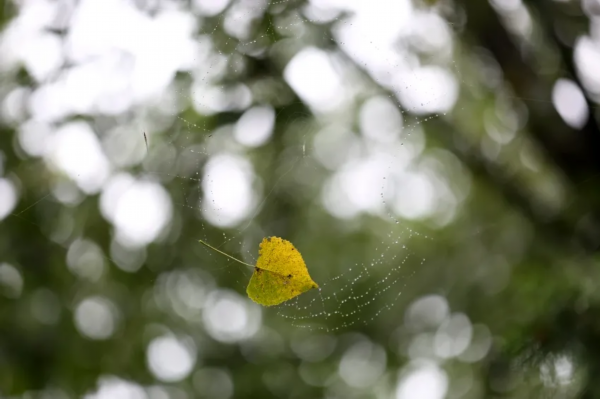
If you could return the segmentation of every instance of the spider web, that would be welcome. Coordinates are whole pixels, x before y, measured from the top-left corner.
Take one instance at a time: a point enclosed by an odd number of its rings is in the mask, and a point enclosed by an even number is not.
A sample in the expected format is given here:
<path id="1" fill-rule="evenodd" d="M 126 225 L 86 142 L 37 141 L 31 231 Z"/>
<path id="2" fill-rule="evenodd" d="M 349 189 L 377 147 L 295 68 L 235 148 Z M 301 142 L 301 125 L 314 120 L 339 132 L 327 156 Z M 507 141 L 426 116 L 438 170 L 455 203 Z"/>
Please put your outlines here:
<path id="1" fill-rule="evenodd" d="M 409 279 L 427 260 L 410 249 L 411 242 L 417 239 L 430 239 L 425 235 L 419 233 L 398 217 L 386 202 L 387 181 L 392 177 L 396 155 L 388 153 L 387 171 L 380 173 L 380 210 L 371 216 L 379 220 L 381 231 L 387 231 L 378 243 L 369 244 L 373 255 L 369 260 L 351 263 L 344 261 L 332 266 L 315 270 L 305 256 L 311 274 L 320 285 L 319 289 L 299 296 L 277 307 L 275 314 L 297 327 L 330 332 L 369 324 L 396 305 Z M 204 169 L 208 161 L 217 154 L 215 142 L 226 148 L 228 141 L 235 142 L 228 129 L 208 127 L 184 115 L 178 117 L 175 132 L 165 136 L 165 142 L 178 148 L 178 163 L 187 165 L 188 172 L 169 175 L 171 182 L 177 189 L 175 202 L 184 212 L 193 215 L 200 223 L 201 239 L 208 241 L 215 246 L 232 254 L 240 253 L 244 261 L 255 264 L 258 245 L 263 236 L 274 235 L 268 231 L 263 231 L 258 221 L 274 204 L 273 195 L 283 186 L 293 185 L 299 169 L 318 174 L 324 171 L 313 153 L 315 146 L 315 132 L 320 126 L 297 130 L 293 144 L 286 149 L 293 156 L 277 168 L 276 179 L 264 193 L 256 195 L 257 199 L 243 220 L 223 234 L 223 241 L 211 242 L 215 229 L 204 217 L 209 207 L 218 213 L 220 204 L 208 201 L 202 183 L 213 178 Z M 421 117 L 410 116 L 391 93 L 382 95 L 395 104 L 401 116 L 409 122 L 402 127 L 399 145 L 415 145 L 422 137 L 421 125 L 441 115 L 436 113 Z M 265 33 L 238 45 L 234 53 L 251 48 L 269 35 L 278 32 L 292 31 L 303 24 L 312 23 L 310 19 L 294 14 L 296 21 L 281 25 L 271 21 Z M 224 267 L 212 266 L 209 260 L 203 264 L 203 268 L 218 273 L 225 273 L 234 278 L 237 292 L 243 292 L 252 271 L 231 261 Z M 245 149 L 233 146 L 236 153 L 245 159 L 253 158 L 255 149 Z M 211 100 L 207 95 L 187 94 L 181 89 L 179 94 L 193 101 Z M 214 265 L 223 265 L 221 255 L 210 253 L 208 259 L 214 260 Z M 209 34 L 217 34 L 223 22 L 222 17 Z M 323 40 L 340 43 L 326 31 Z M 287 4 L 287 1 L 271 2 L 269 7 Z M 350 23 L 336 17 L 332 20 L 341 23 Z M 216 50 L 217 56 L 225 56 L 221 50 Z M 225 47 L 234 39 L 226 38 Z M 225 87 L 215 79 L 215 86 Z M 214 67 L 210 63 L 206 70 L 210 71 Z"/>
<path id="2" fill-rule="evenodd" d="M 255 263 L 261 237 L 278 234 L 261 226 L 261 221 L 269 216 L 281 193 L 295 193 L 294 187 L 302 184 L 302 174 L 328 178 L 335 173 L 328 169 L 316 152 L 320 133 L 332 126 L 332 119 L 348 120 L 333 110 L 322 111 L 317 106 L 301 112 L 307 123 L 291 123 L 285 128 L 294 132 L 286 136 L 285 156 L 266 167 L 258 168 L 262 147 L 247 148 L 237 143 L 231 132 L 231 122 L 213 122 L 210 115 L 246 110 L 251 104 L 218 111 L 206 110 L 206 103 L 219 102 L 220 92 L 213 90 L 202 92 L 203 86 L 226 90 L 232 86 L 232 82 L 223 82 L 219 69 L 224 57 L 245 57 L 273 35 L 288 39 L 310 24 L 323 25 L 298 12 L 283 9 L 292 1 L 278 1 L 269 3 L 270 16 L 283 15 L 279 20 L 269 19 L 265 33 L 247 40 L 240 40 L 226 36 L 221 45 L 210 47 L 206 64 L 186 75 L 195 83 L 200 82 L 206 85 L 189 89 L 190 80 L 177 79 L 172 88 L 181 110 L 172 128 L 165 133 L 148 133 L 149 152 L 143 164 L 144 173 L 149 174 L 168 188 L 174 205 L 180 210 L 179 223 L 184 226 L 182 235 L 195 247 L 203 269 L 216 274 L 226 274 L 234 281 L 237 292 L 243 292 L 252 271 L 234 262 L 223 263 L 220 255 L 204 250 L 197 240 L 202 239 L 221 249 L 250 263 Z M 368 324 L 396 306 L 408 281 L 426 261 L 421 251 L 412 249 L 415 241 L 430 238 L 412 226 L 410 220 L 400 218 L 387 202 L 390 198 L 389 192 L 397 189 L 397 182 L 392 183 L 399 162 L 405 162 L 399 148 L 416 148 L 416 160 L 424 145 L 423 126 L 433 119 L 443 117 L 445 113 L 423 112 L 430 100 L 424 100 L 417 112 L 409 113 L 387 86 L 399 64 L 415 63 L 411 51 L 401 55 L 382 49 L 374 40 L 368 44 L 379 55 L 379 63 L 391 68 L 373 72 L 367 63 L 361 64 L 359 52 L 346 47 L 334 54 L 331 59 L 333 64 L 352 65 L 340 72 L 343 78 L 356 78 L 357 92 L 351 93 L 356 102 L 373 97 L 383 98 L 393 104 L 402 119 L 401 130 L 394 133 L 396 146 L 381 152 L 387 170 L 379 170 L 375 178 L 381 184 L 369 186 L 370 196 L 374 193 L 380 197 L 378 210 L 361 209 L 351 218 L 336 218 L 324 211 L 334 224 L 351 230 L 354 223 L 372 224 L 373 236 L 364 246 L 368 254 L 358 260 L 328 256 L 335 261 L 326 265 L 312 257 L 305 238 L 299 242 L 288 236 L 304 255 L 310 272 L 321 288 L 302 295 L 280 306 L 273 312 L 294 326 L 311 329 L 334 331 Z M 206 170 L 206 166 L 215 156 L 222 153 L 234 154 L 257 170 L 252 183 L 260 183 L 261 172 L 273 168 L 272 179 L 254 190 L 255 203 L 250 204 L 247 214 L 234 226 L 223 227 L 206 219 L 207 212 L 220 210 L 223 204 L 209 201 L 202 183 L 213 178 Z M 329 29 L 323 29 L 309 44 L 326 48 L 332 43 L 344 45 Z M 204 30 L 204 37 L 219 38 L 226 18 L 219 16 Z M 325 183 L 319 181 L 307 195 L 313 206 L 324 207 L 320 200 Z M 296 106 L 296 101 L 276 107 L 275 124 L 282 119 L 289 123 L 297 115 L 285 115 L 280 111 Z M 245 11 L 258 19 L 263 18 L 264 8 L 245 4 Z M 336 15 L 327 24 L 351 25 L 352 21 Z M 462 77 L 454 60 L 450 58 L 449 63 L 462 84 Z M 226 54 L 224 49 L 236 43 L 235 48 Z M 145 146 L 144 137 L 140 131 L 140 145 Z M 412 90 L 410 82 L 403 89 Z M 195 111 L 189 106 L 187 102 L 195 105 Z"/>
<path id="3" fill-rule="evenodd" d="M 389 231 L 382 240 L 370 249 L 375 255 L 367 262 L 352 263 L 342 262 L 330 268 L 315 270 L 305 256 L 309 270 L 319 285 L 319 289 L 308 292 L 274 308 L 276 314 L 296 327 L 331 332 L 367 325 L 395 306 L 411 276 L 427 260 L 409 250 L 411 240 L 430 238 L 407 226 L 388 209 L 382 221 Z M 271 189 L 265 194 L 260 203 L 239 226 L 222 235 L 223 239 L 213 245 L 234 255 L 238 252 L 245 262 L 256 263 L 258 244 L 262 238 L 260 226 L 256 225 L 255 219 L 263 213 L 268 213 L 273 203 L 271 198 L 279 183 L 283 182 L 299 164 L 312 158 L 303 151 L 299 159 L 293 162 L 291 167 L 285 168 Z M 186 194 L 184 198 L 187 203 L 178 203 L 184 212 L 193 214 L 199 219 L 201 235 L 194 237 L 207 241 L 215 235 L 208 232 L 215 229 L 200 216 L 205 205 L 201 185 L 203 179 L 211 179 L 209 174 L 202 177 L 174 176 L 173 182 Z M 234 280 L 236 292 L 244 292 L 252 271 L 207 249 L 207 257 L 201 268 L 214 273 L 224 273 Z M 193 155 L 211 157 L 203 151 L 191 150 Z M 382 185 L 381 202 L 385 205 L 383 194 L 386 186 Z M 190 189 L 189 182 L 197 187 Z M 217 266 L 222 264 L 225 259 L 227 266 Z M 408 271 L 404 268 L 409 263 Z"/>

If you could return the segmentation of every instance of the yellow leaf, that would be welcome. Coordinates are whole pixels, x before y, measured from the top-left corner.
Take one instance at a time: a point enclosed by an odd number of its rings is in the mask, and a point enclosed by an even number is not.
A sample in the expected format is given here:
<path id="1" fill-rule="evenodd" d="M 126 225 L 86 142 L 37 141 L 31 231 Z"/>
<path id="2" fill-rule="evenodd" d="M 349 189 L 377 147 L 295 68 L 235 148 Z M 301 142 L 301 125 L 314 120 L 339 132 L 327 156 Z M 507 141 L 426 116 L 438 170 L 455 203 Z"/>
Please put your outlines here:
<path id="1" fill-rule="evenodd" d="M 259 256 L 256 267 L 241 261 L 215 248 L 200 239 L 200 242 L 210 248 L 226 256 L 243 264 L 255 268 L 247 288 L 247 294 L 253 301 L 264 306 L 274 306 L 291 299 L 313 288 L 319 287 L 311 278 L 305 263 L 301 255 L 291 242 L 277 237 L 263 238 L 259 248 Z"/>
<path id="2" fill-rule="evenodd" d="M 255 302 L 265 306 L 273 306 L 293 298 L 313 288 L 319 287 L 311 278 L 301 255 L 291 242 L 277 237 L 264 238 L 260 245 L 259 256 L 255 269 L 247 288 L 247 294 Z"/>

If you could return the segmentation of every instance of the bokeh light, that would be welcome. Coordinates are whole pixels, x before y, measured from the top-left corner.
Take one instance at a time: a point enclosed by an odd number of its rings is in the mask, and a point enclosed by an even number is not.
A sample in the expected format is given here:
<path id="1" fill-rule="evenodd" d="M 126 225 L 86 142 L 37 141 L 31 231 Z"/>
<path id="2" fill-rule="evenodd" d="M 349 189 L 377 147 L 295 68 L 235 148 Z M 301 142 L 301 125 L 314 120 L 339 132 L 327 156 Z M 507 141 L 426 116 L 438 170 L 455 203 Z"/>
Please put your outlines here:
<path id="1" fill-rule="evenodd" d="M 233 292 L 226 290 L 217 290 L 212 292 L 208 298 L 203 315 L 204 325 L 207 331 L 213 339 L 222 342 L 231 343 L 249 338 L 256 334 L 261 325 L 261 311 L 256 304 L 252 303 Z"/>
<path id="2" fill-rule="evenodd" d="M 110 338 L 113 334 L 117 326 L 119 316 L 117 308 L 111 301 L 106 298 L 97 296 L 93 296 L 84 299 L 77 305 L 74 313 L 75 325 L 82 335 L 95 340 L 104 340 Z"/>
<path id="3" fill-rule="evenodd" d="M 162 336 L 152 340 L 148 346 L 147 353 L 147 357 L 148 365 L 151 371 L 159 380 L 167 382 L 179 381 L 187 377 L 191 372 L 196 362 L 196 347 L 190 339 L 179 339 L 172 336 Z"/>

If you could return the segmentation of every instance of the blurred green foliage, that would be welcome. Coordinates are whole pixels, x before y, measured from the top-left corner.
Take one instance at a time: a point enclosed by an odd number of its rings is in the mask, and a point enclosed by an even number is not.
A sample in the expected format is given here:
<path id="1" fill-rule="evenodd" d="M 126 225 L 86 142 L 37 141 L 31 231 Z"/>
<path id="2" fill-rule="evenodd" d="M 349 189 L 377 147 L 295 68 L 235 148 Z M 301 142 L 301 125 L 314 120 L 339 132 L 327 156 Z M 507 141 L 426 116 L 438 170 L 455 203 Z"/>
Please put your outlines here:
<path id="1" fill-rule="evenodd" d="M 452 111 L 429 119 L 403 110 L 404 124 L 415 132 L 401 139 L 406 146 L 426 144 L 415 163 L 429 166 L 445 179 L 450 193 L 465 193 L 450 224 L 440 227 L 431 219 L 411 221 L 388 215 L 361 214 L 350 220 L 334 218 L 322 205 L 323 188 L 331 174 L 314 155 L 314 136 L 328 124 L 343 123 L 358 131 L 360 107 L 374 94 L 393 97 L 331 39 L 332 22 L 318 23 L 302 17 L 303 1 L 274 2 L 252 21 L 252 39 L 242 42 L 226 32 L 221 15 L 202 18 L 199 35 L 209 35 L 216 52 L 226 57 L 227 67 L 219 83 L 226 89 L 245 83 L 256 103 L 272 105 L 277 116 L 271 141 L 245 153 L 259 179 L 253 183 L 262 192 L 256 212 L 235 228 L 221 229 L 204 220 L 200 211 L 202 172 L 211 155 L 234 147 L 230 129 L 244 109 L 201 115 L 190 105 L 193 80 L 188 73 L 179 73 L 174 82 L 181 106 L 174 118 L 160 112 L 161 104 L 147 107 L 145 125 L 160 125 L 149 134 L 150 152 L 145 160 L 127 169 L 134 175 L 151 177 L 165 186 L 173 202 L 172 220 L 165 234 L 145 249 L 141 268 L 128 273 L 111 258 L 116 229 L 100 213 L 100 195 L 85 196 L 74 207 L 56 199 L 56 186 L 70 178 L 51 168 L 46 160 L 29 156 L 18 144 L 19 124 L 8 121 L 0 126 L 0 172 L 18 187 L 19 204 L 0 224 L 0 264 L 11 265 L 0 270 L 0 389 L 2 397 L 79 397 L 102 388 L 108 375 L 143 386 L 148 397 L 340 398 L 399 397 L 403 379 L 422 357 L 437 365 L 447 376 L 447 397 L 599 397 L 600 388 L 595 379 L 600 366 L 600 271 L 597 251 L 600 240 L 600 153 L 597 105 L 587 98 L 590 120 L 579 130 L 568 127 L 553 108 L 550 92 L 560 76 L 579 82 L 572 51 L 576 37 L 586 34 L 590 23 L 579 2 L 525 2 L 532 19 L 533 32 L 526 41 L 511 32 L 500 14 L 487 1 L 425 2 L 452 24 L 455 48 L 451 66 L 460 74 L 460 95 Z M 248 315 L 259 315 L 260 330 L 250 337 L 227 342 L 208 330 L 207 302 L 195 308 L 176 295 L 203 295 L 218 289 L 243 296 L 250 272 L 200 246 L 199 237 L 248 262 L 254 262 L 258 241 L 269 234 L 287 238 L 301 251 L 311 274 L 323 290 L 277 310 L 248 307 Z M 310 45 L 337 52 L 351 71 L 347 84 L 358 91 L 345 113 L 315 116 L 288 85 L 283 75 L 285 66 L 299 49 Z M 464 317 L 473 325 L 472 358 L 436 355 L 436 329 L 411 319 L 411 304 L 430 295 L 446 299 L 448 315 Z M 169 333 L 182 340 L 196 357 L 191 371 L 182 379 L 161 379 L 149 366 L 149 346 Z M 77 309 L 89 298 L 105 298 L 116 308 L 113 329 L 107 337 L 87 337 L 77 325 Z M 67 267 L 68 252 L 80 237 L 96 244 L 103 256 L 98 278 L 83 278 Z M 99 136 L 135 117 L 133 113 L 119 116 L 91 115 L 70 118 L 87 121 Z M 518 119 L 514 138 L 495 148 L 486 134 L 491 117 L 497 125 Z M 0 75 L 0 100 L 16 87 L 36 88 L 23 70 Z M 365 375 L 383 364 L 376 381 L 362 388 L 349 385 L 347 376 L 361 369 Z M 5 27 L 12 16 L 11 5 L 0 4 L 0 26 Z M 474 343 L 491 342 L 478 359 Z M 495 70 L 501 82 L 486 86 Z M 368 367 L 347 359 L 371 359 Z M 434 306 L 423 317 L 436 318 Z M 339 311 L 326 317 L 321 308 Z M 104 302 L 91 302 L 91 310 Z"/>

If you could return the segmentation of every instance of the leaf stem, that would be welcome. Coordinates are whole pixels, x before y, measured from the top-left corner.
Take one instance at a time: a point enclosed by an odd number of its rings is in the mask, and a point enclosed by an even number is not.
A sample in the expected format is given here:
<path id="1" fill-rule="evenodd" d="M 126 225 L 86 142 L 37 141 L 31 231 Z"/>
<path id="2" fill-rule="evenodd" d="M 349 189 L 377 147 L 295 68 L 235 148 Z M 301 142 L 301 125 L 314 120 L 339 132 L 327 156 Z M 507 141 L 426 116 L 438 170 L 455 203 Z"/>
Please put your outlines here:
<path id="1" fill-rule="evenodd" d="M 216 248 L 202 240 L 199 240 L 199 242 L 211 249 L 225 256 L 242 264 L 249 267 L 254 268 L 255 266 L 244 262 L 220 250 Z"/>

